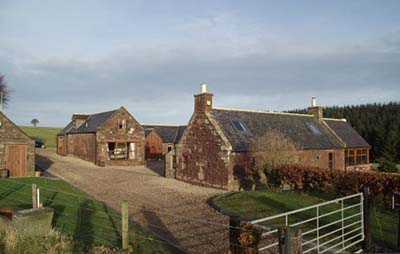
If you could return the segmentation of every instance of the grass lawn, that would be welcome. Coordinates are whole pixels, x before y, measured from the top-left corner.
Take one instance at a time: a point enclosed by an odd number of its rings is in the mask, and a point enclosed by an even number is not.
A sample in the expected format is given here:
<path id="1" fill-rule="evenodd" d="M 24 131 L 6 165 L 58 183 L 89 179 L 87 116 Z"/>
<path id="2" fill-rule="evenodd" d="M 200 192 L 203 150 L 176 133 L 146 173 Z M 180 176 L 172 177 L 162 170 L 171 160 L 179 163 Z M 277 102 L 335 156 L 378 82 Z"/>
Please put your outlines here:
<path id="1" fill-rule="evenodd" d="M 371 163 L 371 167 L 373 171 L 374 170 L 377 171 L 379 164 L 380 163 Z M 400 164 L 397 164 L 397 169 L 400 173 Z"/>
<path id="2" fill-rule="evenodd" d="M 233 193 L 232 195 L 221 196 L 214 199 L 214 203 L 227 211 L 236 212 L 243 216 L 256 219 L 290 211 L 331 200 L 336 198 L 330 194 L 312 193 L 304 194 L 292 191 L 268 190 L 266 191 L 244 192 Z M 373 241 L 381 246 L 395 249 L 397 241 L 397 228 L 398 214 L 394 212 L 377 205 L 371 212 L 372 235 Z M 305 220 L 315 216 L 316 210 L 314 209 L 296 216 L 290 220 L 290 223 Z M 321 220 L 320 225 L 325 225 L 336 220 L 340 219 L 340 213 L 325 217 Z M 326 210 L 321 210 L 321 214 L 340 208 L 338 203 L 322 207 Z M 276 226 L 281 225 L 284 221 L 272 221 L 268 226 Z M 358 212 L 352 208 L 346 211 L 345 217 Z M 349 223 L 359 220 L 360 217 L 350 219 L 345 223 Z M 347 206 L 351 205 L 351 199 L 350 202 L 344 204 Z M 382 203 L 377 201 L 376 204 Z M 327 229 L 332 230 L 329 226 Z"/>
<path id="3" fill-rule="evenodd" d="M 26 208 L 30 208 L 32 203 L 31 188 L 32 183 L 37 184 L 40 189 L 40 196 L 44 206 L 54 208 L 55 212 L 53 220 L 53 226 L 62 232 L 73 237 L 73 239 L 88 246 L 93 245 L 103 245 L 109 247 L 120 247 L 120 233 L 121 225 L 120 213 L 91 198 L 66 182 L 62 180 L 57 180 L 42 178 L 15 178 L 13 179 L 0 179 L 0 206 L 17 206 Z M 130 239 L 134 248 L 134 253 L 181 253 L 168 244 L 160 240 L 150 232 L 132 222 L 130 224 Z"/>
<path id="4" fill-rule="evenodd" d="M 24 126 L 20 126 L 20 127 L 26 134 L 30 136 L 30 137 L 37 138 L 43 141 L 47 147 L 54 148 L 56 147 L 56 136 L 61 130 L 61 128 L 47 127 L 38 127 Z"/>

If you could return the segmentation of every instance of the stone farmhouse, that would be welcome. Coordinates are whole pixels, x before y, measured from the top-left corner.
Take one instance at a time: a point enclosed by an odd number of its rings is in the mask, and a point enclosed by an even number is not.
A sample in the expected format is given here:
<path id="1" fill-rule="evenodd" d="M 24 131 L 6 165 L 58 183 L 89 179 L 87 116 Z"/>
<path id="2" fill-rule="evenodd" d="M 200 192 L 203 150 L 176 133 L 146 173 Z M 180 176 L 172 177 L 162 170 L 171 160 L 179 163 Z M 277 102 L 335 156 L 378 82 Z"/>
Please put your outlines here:
<path id="1" fill-rule="evenodd" d="M 144 129 L 124 107 L 122 107 L 116 110 L 94 114 L 73 114 L 71 122 L 57 135 L 57 153 L 64 156 L 71 155 L 94 163 L 99 166 L 106 166 L 111 165 L 122 166 L 145 165 L 145 159 L 144 155 L 145 145 L 145 136 Z"/>
<path id="2" fill-rule="evenodd" d="M 8 175 L 12 177 L 33 176 L 35 171 L 35 141 L 26 134 L 9 119 L 4 113 L 0 111 L 0 169 L 4 169 L 8 170 Z"/>
<path id="3" fill-rule="evenodd" d="M 145 128 L 146 145 L 145 147 L 146 159 L 162 159 L 169 152 L 175 150 L 175 146 L 180 140 L 182 136 L 183 132 L 186 128 L 186 126 L 180 126 L 158 125 L 143 125 L 144 130 Z"/>
<path id="4" fill-rule="evenodd" d="M 234 109 L 225 109 L 213 108 L 213 94 L 207 92 L 205 84 L 203 84 L 201 93 L 194 96 L 194 112 L 178 146 L 176 153 L 176 164 L 175 178 L 196 184 L 231 190 L 237 190 L 241 183 L 245 163 L 252 163 L 249 157 L 252 145 L 269 130 L 278 130 L 299 145 L 299 149 L 294 156 L 298 156 L 298 162 L 304 165 L 343 170 L 366 170 L 370 168 L 369 159 L 370 145 L 343 119 L 331 119 L 323 118 L 323 108 L 315 105 L 314 98 L 308 114 L 281 113 L 265 111 L 257 111 Z"/>

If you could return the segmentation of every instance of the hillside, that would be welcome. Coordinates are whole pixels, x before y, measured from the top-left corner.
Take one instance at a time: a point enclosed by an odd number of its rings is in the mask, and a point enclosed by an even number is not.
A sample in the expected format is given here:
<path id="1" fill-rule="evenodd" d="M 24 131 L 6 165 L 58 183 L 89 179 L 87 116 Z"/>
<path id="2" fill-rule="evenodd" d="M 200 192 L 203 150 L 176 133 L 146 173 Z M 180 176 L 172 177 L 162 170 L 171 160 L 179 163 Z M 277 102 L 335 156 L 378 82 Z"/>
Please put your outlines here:
<path id="1" fill-rule="evenodd" d="M 56 136 L 61 130 L 61 128 L 49 127 L 38 127 L 24 126 L 20 126 L 21 129 L 27 134 L 32 137 L 37 138 L 41 140 L 45 143 L 46 147 L 55 148 L 56 146 Z"/>

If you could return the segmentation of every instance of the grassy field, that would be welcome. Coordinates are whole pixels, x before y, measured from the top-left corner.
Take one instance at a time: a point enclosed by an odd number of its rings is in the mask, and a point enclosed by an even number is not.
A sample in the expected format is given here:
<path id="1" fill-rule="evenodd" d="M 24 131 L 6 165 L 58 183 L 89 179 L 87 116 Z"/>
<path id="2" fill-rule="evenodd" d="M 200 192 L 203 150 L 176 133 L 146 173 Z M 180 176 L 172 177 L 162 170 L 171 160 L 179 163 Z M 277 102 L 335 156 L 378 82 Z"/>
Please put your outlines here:
<path id="1" fill-rule="evenodd" d="M 62 233 L 71 236 L 77 242 L 84 243 L 74 246 L 77 248 L 82 248 L 82 246 L 103 245 L 109 247 L 119 247 L 121 242 L 120 237 L 121 222 L 120 214 L 102 203 L 92 199 L 64 181 L 41 178 L 20 178 L 16 179 L 0 179 L 0 206 L 15 206 L 27 208 L 31 207 L 32 200 L 31 191 L 31 183 L 37 184 L 40 189 L 40 196 L 44 206 L 54 208 L 55 212 L 53 220 L 53 226 Z M 134 253 L 180 253 L 180 252 L 158 238 L 151 233 L 135 223 L 130 222 L 130 239 L 134 248 Z"/>
<path id="2" fill-rule="evenodd" d="M 47 127 L 38 127 L 24 126 L 20 126 L 20 127 L 25 133 L 31 137 L 37 138 L 41 140 L 45 143 L 46 147 L 55 148 L 56 146 L 56 136 L 61 130 L 61 128 Z"/>
<path id="3" fill-rule="evenodd" d="M 243 216 L 250 218 L 261 218 L 298 209 L 323 202 L 329 200 L 335 199 L 335 197 L 328 194 L 322 195 L 319 193 L 312 193 L 304 194 L 292 191 L 277 191 L 270 190 L 266 191 L 244 192 L 235 193 L 231 195 L 221 196 L 214 199 L 214 203 L 227 211 L 236 212 Z M 372 234 L 373 242 L 385 247 L 392 248 L 396 248 L 397 238 L 397 226 L 398 214 L 392 211 L 387 210 L 380 206 L 375 206 L 371 212 Z M 291 218 L 291 223 L 305 220 L 315 216 L 316 209 Z M 336 220 L 340 219 L 340 212 L 339 214 L 328 216 L 323 218 L 320 225 L 325 225 Z M 323 207 L 325 210 L 321 210 L 321 214 L 340 208 L 338 203 Z M 357 213 L 357 210 L 349 209 L 346 216 Z M 284 221 L 272 221 L 272 225 L 278 226 Z M 350 223 L 354 220 L 350 219 L 347 223 Z M 358 216 L 354 221 L 360 220 Z M 381 204 L 377 200 L 376 204 Z M 327 229 L 332 230 L 329 226 Z M 313 225 L 307 225 L 310 227 Z"/>

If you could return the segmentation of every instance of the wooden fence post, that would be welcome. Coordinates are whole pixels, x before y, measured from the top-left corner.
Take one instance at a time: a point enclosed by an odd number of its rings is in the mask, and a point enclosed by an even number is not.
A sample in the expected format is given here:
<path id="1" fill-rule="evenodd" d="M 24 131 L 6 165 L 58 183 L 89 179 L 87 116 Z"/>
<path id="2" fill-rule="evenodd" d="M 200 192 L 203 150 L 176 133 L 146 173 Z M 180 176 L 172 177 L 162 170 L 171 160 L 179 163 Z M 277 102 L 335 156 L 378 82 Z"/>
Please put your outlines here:
<path id="1" fill-rule="evenodd" d="M 292 253 L 295 254 L 302 254 L 302 232 L 299 228 L 298 230 L 296 230 L 294 234 L 291 238 L 291 245 Z"/>
<path id="2" fill-rule="evenodd" d="M 122 225 L 122 231 L 121 229 L 122 235 L 122 247 L 123 253 L 127 253 L 129 245 L 129 231 L 128 224 L 129 226 L 128 213 L 128 203 L 125 199 L 122 203 L 121 215 Z"/>
<path id="3" fill-rule="evenodd" d="M 36 184 L 32 184 L 32 208 L 38 208 L 37 197 L 37 186 Z"/>
<path id="4" fill-rule="evenodd" d="M 232 254 L 236 254 L 240 253 L 240 244 L 239 239 L 241 231 L 240 228 L 240 217 L 238 216 L 230 216 L 229 219 L 229 233 L 230 249 Z"/>
<path id="5" fill-rule="evenodd" d="M 278 246 L 279 254 L 283 254 L 284 252 L 284 238 L 285 240 L 284 233 L 284 228 L 280 227 L 279 229 L 278 227 Z"/>
<path id="6" fill-rule="evenodd" d="M 372 203 L 371 205 L 369 191 L 370 193 L 369 187 L 364 187 L 363 192 L 363 211 L 364 229 L 364 233 L 365 237 L 364 241 L 363 246 L 364 251 L 370 249 L 371 245 L 371 235 L 370 210 Z"/>
<path id="7" fill-rule="evenodd" d="M 295 231 L 287 227 L 282 227 L 284 228 L 278 228 L 278 242 L 279 254 L 301 254 L 302 252 L 302 235 L 301 230 L 295 230 Z"/>
<path id="8" fill-rule="evenodd" d="M 289 228 L 287 226 L 284 230 L 284 244 L 283 253 L 286 254 L 291 254 L 291 233 Z"/>

